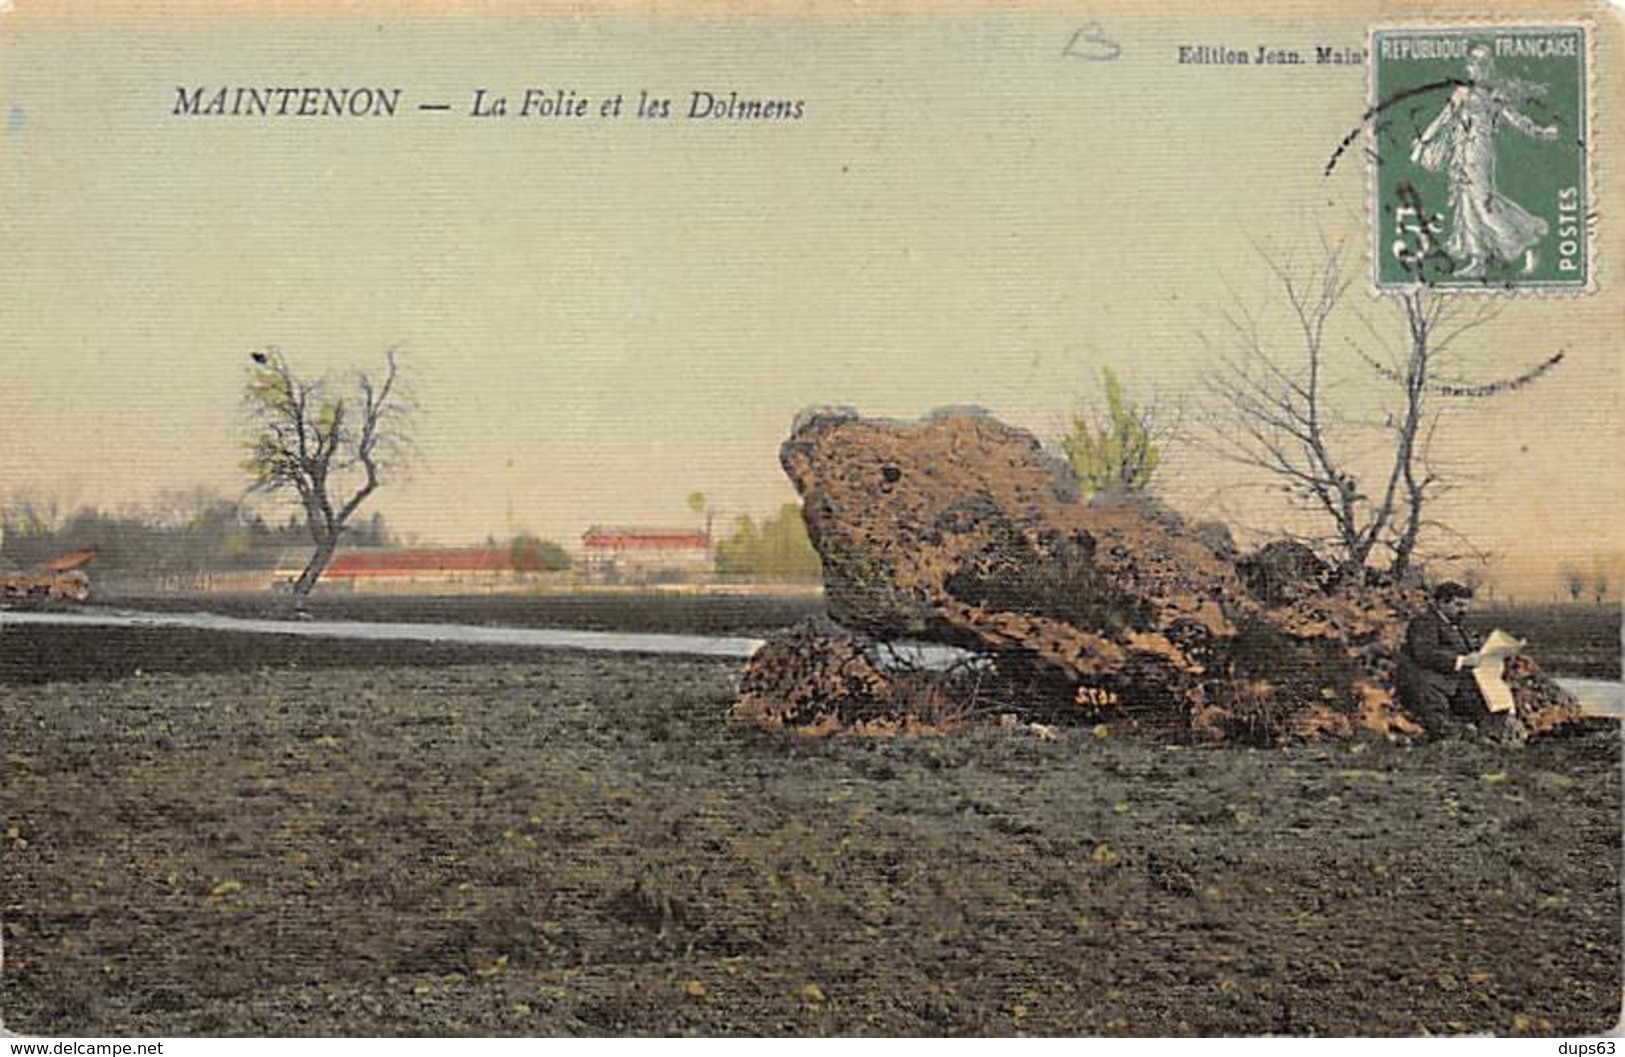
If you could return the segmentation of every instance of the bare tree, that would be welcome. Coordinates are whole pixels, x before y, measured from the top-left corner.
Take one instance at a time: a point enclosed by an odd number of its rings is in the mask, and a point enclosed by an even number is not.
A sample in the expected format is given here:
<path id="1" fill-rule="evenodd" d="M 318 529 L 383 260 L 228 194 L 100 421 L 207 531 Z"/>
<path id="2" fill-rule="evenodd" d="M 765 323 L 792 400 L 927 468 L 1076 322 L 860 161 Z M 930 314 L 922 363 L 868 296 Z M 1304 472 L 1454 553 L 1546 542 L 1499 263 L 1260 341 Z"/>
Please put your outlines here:
<path id="1" fill-rule="evenodd" d="M 1598 605 L 1605 601 L 1610 582 L 1610 571 L 1606 562 L 1599 560 L 1594 567 L 1591 579 L 1591 588 L 1594 600 Z"/>
<path id="2" fill-rule="evenodd" d="M 1486 593 L 1493 598 L 1493 586 L 1487 577 L 1482 566 L 1475 565 L 1463 569 L 1459 576 L 1459 581 L 1476 595 Z"/>
<path id="3" fill-rule="evenodd" d="M 0 521 L 18 536 L 30 536 L 51 535 L 60 531 L 70 515 L 73 504 L 58 494 L 45 492 L 27 492 L 13 495 L 0 505 Z"/>
<path id="4" fill-rule="evenodd" d="M 1559 572 L 1560 583 L 1572 601 L 1577 602 L 1587 586 L 1587 577 L 1584 571 L 1576 566 L 1569 565 L 1561 568 Z"/>
<path id="5" fill-rule="evenodd" d="M 1430 530 L 1472 545 L 1433 516 L 1434 500 L 1461 481 L 1443 465 L 1435 447 L 1446 415 L 1454 406 L 1520 390 L 1562 362 L 1561 351 L 1515 375 L 1488 380 L 1473 379 L 1457 349 L 1461 337 L 1491 322 L 1501 309 L 1494 300 L 1441 293 L 1419 283 L 1390 302 L 1404 325 L 1396 342 L 1367 317 L 1349 311 L 1363 325 L 1363 340 L 1333 341 L 1333 326 L 1353 279 L 1345 270 L 1342 250 L 1322 238 L 1314 266 L 1301 270 L 1261 253 L 1289 308 L 1292 338 L 1284 350 L 1275 346 L 1259 316 L 1233 293 L 1233 306 L 1221 314 L 1228 340 L 1212 345 L 1215 365 L 1204 381 L 1209 397 L 1207 447 L 1225 458 L 1262 474 L 1314 514 L 1322 529 L 1300 540 L 1330 554 L 1344 576 L 1369 568 L 1385 553 L 1389 573 L 1399 579 L 1411 569 L 1424 533 Z M 1367 408 L 1349 397 L 1347 368 L 1351 363 L 1372 373 L 1387 396 Z"/>
<path id="6" fill-rule="evenodd" d="M 241 465 L 251 476 L 250 490 L 266 493 L 293 491 L 301 505 L 315 550 L 291 590 L 301 602 L 314 589 L 355 513 L 383 482 L 386 472 L 400 469 L 410 446 L 410 405 L 403 394 L 395 349 L 388 350 L 382 378 L 359 371 L 347 378 L 324 377 L 308 381 L 295 373 L 280 350 L 272 348 L 253 353 L 244 400 L 250 426 L 247 457 Z"/>
<path id="7" fill-rule="evenodd" d="M 131 506 L 127 516 L 154 526 L 169 528 L 186 528 L 214 520 L 233 519 L 241 515 L 242 504 L 240 500 L 229 497 L 219 490 L 206 484 L 162 490 L 148 502 Z"/>

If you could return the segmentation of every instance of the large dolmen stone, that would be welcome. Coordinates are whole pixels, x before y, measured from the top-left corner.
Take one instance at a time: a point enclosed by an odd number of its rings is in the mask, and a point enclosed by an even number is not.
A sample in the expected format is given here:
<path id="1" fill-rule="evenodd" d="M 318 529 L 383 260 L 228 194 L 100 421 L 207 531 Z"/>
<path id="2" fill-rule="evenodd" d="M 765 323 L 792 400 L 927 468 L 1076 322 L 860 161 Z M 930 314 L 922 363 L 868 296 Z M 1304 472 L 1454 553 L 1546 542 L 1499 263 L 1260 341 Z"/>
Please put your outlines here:
<path id="1" fill-rule="evenodd" d="M 822 558 L 828 614 L 837 628 L 803 628 L 769 643 L 753 660 L 741 684 L 739 712 L 771 724 L 817 730 L 946 715 L 1010 715 L 1041 723 L 1086 723 L 1159 737 L 1273 741 L 1371 730 L 1415 734 L 1421 730 L 1394 700 L 1392 675 L 1408 621 L 1425 604 L 1422 590 L 1337 577 L 1306 549 L 1282 542 L 1238 558 L 1223 528 L 1191 525 L 1155 502 L 1085 500 L 1068 465 L 1045 452 L 1033 436 L 976 411 L 943 412 L 909 423 L 867 419 L 841 410 L 803 414 L 781 450 L 781 463 L 800 494 L 810 538 Z M 1541 731 L 1579 717 L 1575 701 L 1523 661 L 1514 684 L 1524 721 Z M 876 643 L 921 641 L 957 647 L 974 660 L 930 676 L 881 664 Z"/>

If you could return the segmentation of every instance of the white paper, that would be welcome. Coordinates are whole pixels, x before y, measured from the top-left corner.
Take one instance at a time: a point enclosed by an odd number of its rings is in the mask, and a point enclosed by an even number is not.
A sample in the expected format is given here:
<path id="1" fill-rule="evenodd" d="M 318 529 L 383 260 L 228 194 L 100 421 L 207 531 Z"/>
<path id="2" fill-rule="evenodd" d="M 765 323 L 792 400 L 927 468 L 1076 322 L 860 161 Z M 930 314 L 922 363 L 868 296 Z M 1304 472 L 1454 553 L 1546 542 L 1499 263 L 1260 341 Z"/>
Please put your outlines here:
<path id="1" fill-rule="evenodd" d="M 1511 689 L 1504 679 L 1505 666 L 1507 659 L 1520 653 L 1524 646 L 1524 642 L 1497 628 L 1489 636 L 1476 655 L 1477 662 L 1473 669 L 1474 678 L 1484 698 L 1489 711 L 1493 713 L 1514 712 L 1515 704 Z"/>

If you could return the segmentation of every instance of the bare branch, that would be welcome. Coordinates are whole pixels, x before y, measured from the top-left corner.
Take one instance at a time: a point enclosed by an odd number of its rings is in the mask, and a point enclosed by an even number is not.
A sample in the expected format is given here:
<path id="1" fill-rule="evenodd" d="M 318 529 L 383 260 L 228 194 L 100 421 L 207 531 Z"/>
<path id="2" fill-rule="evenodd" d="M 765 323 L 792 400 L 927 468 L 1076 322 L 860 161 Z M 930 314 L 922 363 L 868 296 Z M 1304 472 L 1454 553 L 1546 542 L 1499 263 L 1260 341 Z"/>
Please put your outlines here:
<path id="1" fill-rule="evenodd" d="M 297 376 L 280 350 L 272 348 L 254 353 L 243 401 L 249 422 L 248 455 L 242 466 L 251 475 L 250 491 L 272 493 L 286 489 L 296 493 L 317 551 L 293 588 L 301 600 L 314 587 L 354 514 L 380 485 L 389 462 L 383 451 L 410 434 L 405 408 L 397 398 L 399 371 L 395 349 L 387 351 L 385 377 L 378 383 L 365 373 L 356 374 L 348 393 L 331 377 L 308 381 Z M 345 479 L 353 480 L 359 468 L 360 480 L 346 486 Z M 339 492 L 349 492 L 341 501 L 335 498 Z"/>
<path id="2" fill-rule="evenodd" d="M 1406 574 L 1425 532 L 1446 532 L 1429 513 L 1434 500 L 1472 479 L 1470 474 L 1441 462 L 1434 450 L 1442 420 L 1440 401 L 1482 399 L 1519 392 L 1561 364 L 1561 351 L 1513 376 L 1481 381 L 1460 369 L 1458 348 L 1467 335 L 1497 319 L 1504 305 L 1440 294 L 1422 283 L 1386 303 L 1396 308 L 1404 338 L 1397 343 L 1367 315 L 1354 309 L 1355 319 L 1380 357 L 1346 334 L 1336 341 L 1333 324 L 1353 280 L 1343 269 L 1340 250 L 1322 234 L 1319 259 L 1309 269 L 1261 253 L 1295 335 L 1289 346 L 1270 348 L 1261 319 L 1226 281 L 1233 305 L 1219 314 L 1230 337 L 1203 383 L 1209 398 L 1206 445 L 1217 456 L 1274 481 L 1291 503 L 1323 516 L 1326 532 L 1303 534 L 1347 569 L 1364 566 L 1378 549 L 1391 555 L 1390 573 Z M 1366 367 L 1393 396 L 1377 413 L 1351 409 L 1329 380 L 1329 337 L 1348 362 Z M 1366 472 L 1381 486 L 1373 490 L 1362 486 Z"/>

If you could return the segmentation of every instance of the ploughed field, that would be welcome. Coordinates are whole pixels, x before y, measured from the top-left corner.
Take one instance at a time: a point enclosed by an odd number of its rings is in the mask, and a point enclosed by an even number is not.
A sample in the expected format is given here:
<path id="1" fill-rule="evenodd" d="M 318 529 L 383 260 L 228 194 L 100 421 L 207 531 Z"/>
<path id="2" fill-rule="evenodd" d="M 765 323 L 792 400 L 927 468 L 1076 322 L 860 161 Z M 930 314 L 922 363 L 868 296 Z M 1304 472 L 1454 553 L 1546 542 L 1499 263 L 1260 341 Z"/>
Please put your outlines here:
<path id="1" fill-rule="evenodd" d="M 763 637 L 800 620 L 824 615 L 824 601 L 816 595 L 709 595 L 605 593 L 464 596 L 374 596 L 340 593 L 313 595 L 306 610 L 313 619 L 549 627 L 589 630 Z M 346 643 L 194 632 L 185 637 L 159 630 L 98 628 L 37 630 L 5 626 L 0 613 L 0 683 L 118 677 L 143 672 L 228 671 L 261 666 L 343 667 L 396 662 L 403 647 L 367 642 Z M 1482 634 L 1500 626 L 1527 640 L 1535 657 L 1551 675 L 1615 680 L 1621 677 L 1621 611 L 1618 604 L 1477 607 L 1468 620 Z M 287 598 L 263 593 L 235 595 L 120 595 L 98 601 L 114 608 L 162 612 L 206 611 L 232 617 L 285 619 L 293 615 Z M 425 665 L 455 664 L 492 657 L 493 647 L 471 648 L 449 644 L 412 646 L 410 661 Z M 525 649 L 505 654 L 511 659 L 535 656 Z"/>
<path id="2" fill-rule="evenodd" d="M 825 611 L 819 594 L 802 588 L 794 593 L 764 594 L 637 593 L 632 591 L 420 596 L 318 591 L 307 600 L 306 611 L 312 619 L 493 625 L 527 627 L 564 627 L 582 630 L 760 636 Z M 122 608 L 169 612 L 203 610 L 228 616 L 273 618 L 290 616 L 291 602 L 287 595 L 257 593 L 249 594 L 171 595 L 121 594 L 97 599 Z"/>
<path id="3" fill-rule="evenodd" d="M 1617 680 L 1621 678 L 1621 607 L 1619 603 L 1597 604 L 1582 603 L 1551 605 L 1485 605 L 1477 607 L 1470 613 L 1468 624 L 1482 635 L 1496 628 L 1503 628 L 1525 640 L 1531 653 L 1548 672 L 1569 677 Z"/>
<path id="4" fill-rule="evenodd" d="M 192 673 L 262 668 L 319 668 L 409 664 L 439 666 L 495 659 L 528 660 L 538 656 L 533 649 L 434 643 L 399 644 L 199 631 L 181 633 L 157 628 L 60 627 L 6 627 L 0 611 L 0 684 L 114 678 L 153 672 Z M 381 596 L 338 592 L 311 596 L 304 612 L 313 619 L 394 623 L 434 623 L 625 632 L 760 637 L 825 611 L 820 596 L 803 594 L 737 596 L 609 593 L 462 596 Z M 106 608 L 165 613 L 207 612 L 237 618 L 291 619 L 296 615 L 287 596 L 264 594 L 124 595 L 98 598 L 97 606 L 58 606 L 74 613 Z"/>
<path id="5" fill-rule="evenodd" d="M 1280 750 L 1157 746 L 1063 730 L 1054 742 L 991 726 L 947 737 L 794 741 L 728 722 L 737 666 L 721 662 L 202 635 L 0 628 L 0 670 L 0 906 L 6 951 L 0 1010 L 11 1030 L 42 1034 L 1269 1033 L 1601 1033 L 1620 1019 L 1620 748 L 1616 723 L 1514 749 L 1476 741 L 1302 745 Z M 53 662 L 73 678 L 47 682 Z"/>

